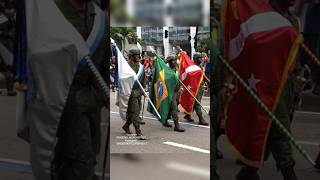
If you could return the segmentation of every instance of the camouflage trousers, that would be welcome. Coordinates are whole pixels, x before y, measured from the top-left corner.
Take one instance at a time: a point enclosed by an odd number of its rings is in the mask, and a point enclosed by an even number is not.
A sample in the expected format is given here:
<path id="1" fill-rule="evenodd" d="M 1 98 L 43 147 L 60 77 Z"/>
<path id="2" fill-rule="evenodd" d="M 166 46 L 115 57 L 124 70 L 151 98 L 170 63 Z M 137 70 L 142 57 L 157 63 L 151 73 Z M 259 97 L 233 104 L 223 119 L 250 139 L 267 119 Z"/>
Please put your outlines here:
<path id="1" fill-rule="evenodd" d="M 54 158 L 52 162 L 52 167 L 51 180 L 98 180 L 98 178 L 95 174 L 96 156 L 99 150 L 100 142 L 100 125 L 99 120 L 100 116 L 99 111 L 93 111 L 86 112 L 64 112 L 62 116 L 61 122 L 58 131 L 58 142 L 55 149 L 55 154 Z"/>
<path id="2" fill-rule="evenodd" d="M 201 114 L 202 116 L 202 112 L 201 105 L 196 101 L 194 102 L 194 106 L 193 110 L 198 114 L 196 115 L 200 115 Z M 203 89 L 202 84 L 198 91 L 198 93 L 196 97 L 196 98 L 200 103 L 203 95 Z"/>
<path id="3" fill-rule="evenodd" d="M 131 123 L 136 127 L 140 126 L 140 120 L 141 102 L 141 96 L 135 96 L 134 97 L 133 92 L 129 99 L 127 111 L 127 118 L 126 118 L 129 124 L 131 124 Z"/>
<path id="4" fill-rule="evenodd" d="M 172 95 L 172 101 L 169 108 L 169 112 L 168 115 L 167 120 L 170 119 L 171 116 L 173 120 L 177 120 L 179 119 L 178 116 L 178 107 L 179 97 L 179 93 L 180 85 L 178 84 Z"/>
<path id="5" fill-rule="evenodd" d="M 284 169 L 295 165 L 295 162 L 293 158 L 292 149 L 289 139 L 276 127 L 274 123 L 272 123 L 267 142 L 265 154 L 265 159 L 266 159 L 270 156 L 271 152 L 276 162 L 277 168 L 280 169 Z M 282 121 L 282 123 L 289 131 L 290 129 L 290 122 L 288 117 L 285 121 Z"/>
<path id="6" fill-rule="evenodd" d="M 295 162 L 293 158 L 292 149 L 289 139 L 280 130 L 274 123 L 272 123 L 269 134 L 266 146 L 265 155 L 266 160 L 271 152 L 275 160 L 278 169 L 283 169 L 295 165 Z M 294 90 L 295 86 L 292 78 L 289 78 L 281 96 L 278 106 L 276 110 L 275 115 L 285 128 L 290 132 L 291 130 L 290 112 L 294 106 Z"/>
<path id="7" fill-rule="evenodd" d="M 172 102 L 171 102 L 168 115 L 167 120 L 170 119 L 170 115 L 172 118 L 172 120 L 176 120 L 180 119 L 178 117 L 177 111 L 178 113 L 178 107 L 177 103 L 176 98 L 177 97 L 173 96 Z"/>

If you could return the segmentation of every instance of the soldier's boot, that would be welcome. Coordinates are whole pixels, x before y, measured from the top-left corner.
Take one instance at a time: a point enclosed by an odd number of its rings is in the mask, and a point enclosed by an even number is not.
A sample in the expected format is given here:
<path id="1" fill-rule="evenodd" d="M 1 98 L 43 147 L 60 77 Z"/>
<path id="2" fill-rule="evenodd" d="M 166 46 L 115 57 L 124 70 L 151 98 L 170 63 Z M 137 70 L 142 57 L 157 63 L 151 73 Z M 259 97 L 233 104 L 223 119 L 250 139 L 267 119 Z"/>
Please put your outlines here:
<path id="1" fill-rule="evenodd" d="M 201 109 L 197 109 L 196 112 L 197 116 L 198 114 L 199 119 L 199 123 L 197 124 L 207 126 L 210 125 L 204 120 Z"/>
<path id="2" fill-rule="evenodd" d="M 192 116 L 187 114 L 184 116 L 184 120 L 185 119 L 189 122 L 194 122 L 194 120 L 190 117 Z"/>
<path id="3" fill-rule="evenodd" d="M 282 169 L 281 170 L 283 176 L 283 180 L 298 180 L 294 170 L 293 167 L 294 166 L 292 166 Z"/>
<path id="4" fill-rule="evenodd" d="M 236 174 L 236 179 L 239 180 L 260 180 L 260 176 L 258 174 L 258 169 L 253 167 L 248 166 L 244 166 L 244 168 L 243 166 L 237 175 Z"/>
<path id="5" fill-rule="evenodd" d="M 319 169 L 320 171 L 320 151 L 315 162 L 316 164 L 315 163 L 315 168 Z"/>
<path id="6" fill-rule="evenodd" d="M 127 134 L 132 134 L 132 132 L 130 130 L 130 124 L 131 124 L 129 120 L 125 121 L 127 122 L 122 126 L 122 128 L 125 132 Z"/>
<path id="7" fill-rule="evenodd" d="M 144 120 L 140 117 L 139 116 L 139 121 L 141 125 L 145 125 L 146 123 L 147 122 L 143 121 Z"/>
<path id="8" fill-rule="evenodd" d="M 167 121 L 162 125 L 165 127 L 172 127 L 172 125 Z"/>
<path id="9" fill-rule="evenodd" d="M 138 139 L 141 140 L 146 140 L 146 138 L 142 133 L 140 129 L 140 126 L 135 126 L 136 134 Z"/>
<path id="10" fill-rule="evenodd" d="M 173 117 L 174 124 L 175 125 L 174 130 L 175 131 L 179 132 L 183 132 L 186 130 L 184 128 L 180 127 L 180 125 L 178 121 L 178 117 Z"/>

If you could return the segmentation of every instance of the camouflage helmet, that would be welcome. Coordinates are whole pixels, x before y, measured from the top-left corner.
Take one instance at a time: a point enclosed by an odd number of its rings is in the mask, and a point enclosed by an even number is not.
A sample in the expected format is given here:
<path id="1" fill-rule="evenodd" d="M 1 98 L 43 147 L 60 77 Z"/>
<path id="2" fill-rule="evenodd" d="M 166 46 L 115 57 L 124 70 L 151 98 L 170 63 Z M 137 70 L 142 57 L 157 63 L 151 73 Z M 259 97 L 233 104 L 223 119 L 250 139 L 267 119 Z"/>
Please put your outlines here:
<path id="1" fill-rule="evenodd" d="M 146 51 L 145 53 L 148 57 L 152 57 L 156 55 L 151 51 Z"/>
<path id="2" fill-rule="evenodd" d="M 197 59 L 202 58 L 202 54 L 198 52 L 196 52 L 195 54 L 194 52 L 193 59 L 194 61 L 199 60 Z"/>
<path id="3" fill-rule="evenodd" d="M 173 54 L 172 54 L 168 56 L 165 61 L 167 63 L 171 61 L 174 61 L 178 58 Z"/>
<path id="4" fill-rule="evenodd" d="M 140 50 L 137 48 L 133 48 L 129 50 L 128 56 L 130 57 L 136 55 L 140 55 Z"/>

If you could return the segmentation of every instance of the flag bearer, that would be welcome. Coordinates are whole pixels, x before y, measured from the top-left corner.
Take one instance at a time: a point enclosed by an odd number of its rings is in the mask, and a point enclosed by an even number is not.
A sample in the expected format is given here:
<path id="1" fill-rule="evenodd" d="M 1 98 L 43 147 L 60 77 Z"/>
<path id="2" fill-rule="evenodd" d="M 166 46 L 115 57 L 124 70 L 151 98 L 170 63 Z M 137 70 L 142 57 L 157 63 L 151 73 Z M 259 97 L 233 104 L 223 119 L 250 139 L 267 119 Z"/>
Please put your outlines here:
<path id="1" fill-rule="evenodd" d="M 266 159 L 272 154 L 276 162 L 277 169 L 281 171 L 284 180 L 296 180 L 298 179 L 295 173 L 294 168 L 295 162 L 293 158 L 292 149 L 289 139 L 274 123 L 272 123 L 267 141 L 266 147 L 265 158 Z M 295 76 L 294 73 L 289 76 L 287 82 L 286 80 L 285 85 L 277 107 L 275 113 L 275 115 L 286 129 L 290 132 L 291 128 L 290 114 L 294 104 Z M 290 20 L 290 16 L 286 16 L 288 9 L 291 4 L 290 0 L 270 0 L 269 2 L 273 9 Z M 238 180 L 257 179 L 261 179 L 257 173 L 258 169 L 250 166 L 244 166 L 238 174 L 237 177 Z M 292 21 L 290 22 L 294 25 Z"/>
<path id="2" fill-rule="evenodd" d="M 200 104 L 197 103 L 199 102 L 195 102 L 194 104 L 194 108 L 193 108 L 197 115 L 198 115 L 199 119 L 199 125 L 209 126 L 208 125 L 208 124 L 203 117 L 201 108 Z M 202 58 L 201 53 L 195 53 L 193 57 L 193 59 L 196 65 L 200 67 L 201 61 Z M 201 83 L 197 94 L 196 97 L 197 101 L 198 99 L 200 103 L 203 95 L 203 83 Z M 183 117 L 190 122 L 191 122 L 195 121 L 190 117 L 192 116 L 187 114 Z"/>
<path id="3" fill-rule="evenodd" d="M 52 163 L 52 172 L 51 176 L 52 180 L 70 180 L 79 179 L 96 180 L 99 178 L 95 175 L 96 155 L 100 152 L 101 136 L 100 128 L 102 106 L 106 104 L 100 91 L 98 83 L 87 65 L 80 63 L 72 83 L 64 110 L 62 114 L 61 121 L 57 132 L 58 140 L 55 150 L 55 154 Z M 56 4 L 65 17 L 75 28 L 85 40 L 91 35 L 92 26 L 96 23 L 95 16 L 99 16 L 96 12 L 98 7 L 90 0 L 61 0 Z M 103 35 L 96 50 L 91 55 L 93 61 L 97 68 L 105 71 L 100 73 L 106 73 L 107 66 L 104 66 L 107 53 L 107 46 Z"/>
<path id="4" fill-rule="evenodd" d="M 179 118 L 177 113 L 178 111 L 177 101 L 178 95 L 180 88 L 180 84 L 181 83 L 177 82 L 176 87 L 173 92 L 172 99 L 172 101 L 170 107 L 169 113 L 167 119 L 171 118 L 169 117 L 171 116 L 174 122 L 175 128 L 174 126 L 174 131 L 180 132 L 184 132 L 185 130 L 184 128 L 180 127 L 179 122 Z M 177 59 L 175 55 L 169 55 L 166 60 L 169 65 L 169 66 L 175 73 L 177 70 L 177 65 L 178 67 L 177 60 Z M 166 124 L 163 125 L 167 127 L 172 127 L 167 121 Z"/>
<path id="5" fill-rule="evenodd" d="M 142 90 L 137 82 L 135 82 L 129 99 L 127 113 L 126 122 L 122 128 L 127 134 L 131 134 L 130 128 L 131 122 L 135 128 L 136 133 L 140 140 L 144 140 L 146 139 L 143 135 L 140 128 L 140 121 L 139 117 L 141 109 L 141 98 L 143 94 Z M 139 82 L 143 85 L 144 85 L 144 80 L 145 78 L 143 65 L 139 62 L 141 61 L 140 54 L 140 50 L 135 47 L 129 50 L 129 59 L 128 63 L 133 70 L 137 73 Z"/>

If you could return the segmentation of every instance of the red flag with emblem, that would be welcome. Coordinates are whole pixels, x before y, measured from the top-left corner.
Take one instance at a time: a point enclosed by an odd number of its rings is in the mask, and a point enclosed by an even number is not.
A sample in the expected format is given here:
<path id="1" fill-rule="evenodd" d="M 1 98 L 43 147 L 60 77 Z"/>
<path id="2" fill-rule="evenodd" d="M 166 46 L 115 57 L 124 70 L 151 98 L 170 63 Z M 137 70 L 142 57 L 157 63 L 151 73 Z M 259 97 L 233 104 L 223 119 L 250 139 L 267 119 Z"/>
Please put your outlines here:
<path id="1" fill-rule="evenodd" d="M 297 51 L 302 39 L 288 20 L 273 10 L 271 6 L 263 0 L 225 0 L 223 4 L 222 12 L 224 32 L 224 39 L 225 55 L 230 64 L 241 77 L 256 93 L 261 100 L 266 104 L 270 111 L 275 112 L 283 89 L 289 76 L 295 64 Z M 262 165 L 264 158 L 264 151 L 271 123 L 271 119 L 259 107 L 253 99 L 237 81 L 236 83 L 236 89 L 226 108 L 226 134 L 232 149 L 241 161 L 249 165 L 257 167 Z"/>
<path id="2" fill-rule="evenodd" d="M 200 85 L 203 79 L 203 71 L 196 65 L 194 63 L 188 56 L 184 51 L 183 51 L 179 53 L 179 67 L 180 79 L 185 86 L 189 89 L 189 93 L 184 87 L 183 89 L 180 96 L 180 104 L 184 110 L 184 112 L 188 114 L 192 114 L 195 101 L 194 97 L 197 95 Z"/>

